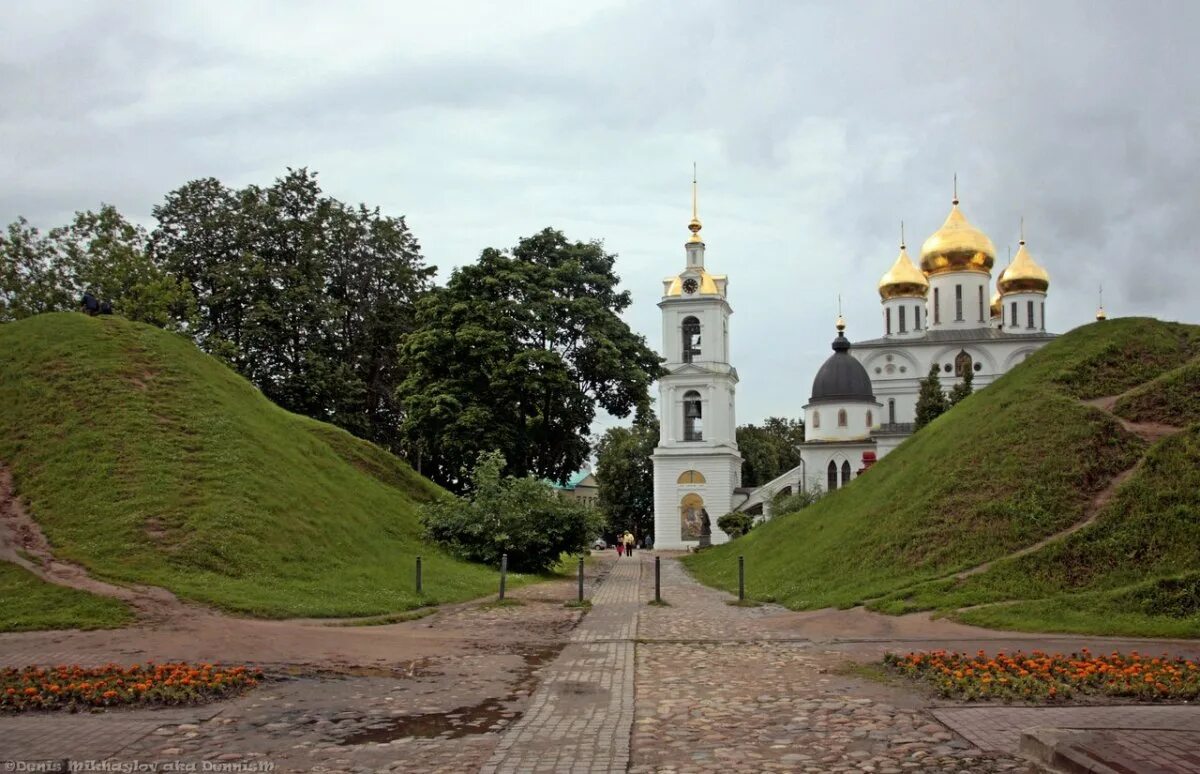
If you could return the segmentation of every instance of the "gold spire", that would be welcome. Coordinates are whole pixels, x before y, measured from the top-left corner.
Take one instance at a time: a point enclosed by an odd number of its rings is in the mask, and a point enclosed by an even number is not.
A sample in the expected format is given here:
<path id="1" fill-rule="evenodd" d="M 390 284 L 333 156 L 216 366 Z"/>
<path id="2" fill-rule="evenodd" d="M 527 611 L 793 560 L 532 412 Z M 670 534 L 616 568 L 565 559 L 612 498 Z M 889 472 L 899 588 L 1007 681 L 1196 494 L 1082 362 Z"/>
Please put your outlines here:
<path id="1" fill-rule="evenodd" d="M 990 239 L 982 232 L 969 223 L 958 208 L 957 183 L 955 175 L 955 188 L 951 211 L 940 229 L 928 238 L 922 246 L 920 268 L 927 276 L 958 271 L 975 271 L 989 273 L 994 263 L 995 249 Z"/>
<path id="2" fill-rule="evenodd" d="M 892 266 L 879 281 L 878 290 L 883 301 L 899 297 L 925 297 L 928 291 L 929 283 L 925 276 L 912 262 L 907 253 L 904 236 L 903 220 L 901 226 L 901 239 L 899 255 Z"/>
<path id="3" fill-rule="evenodd" d="M 698 217 L 697 196 L 697 187 L 696 165 L 694 161 L 693 166 L 693 184 L 692 188 L 693 200 L 693 211 L 692 218 L 688 225 L 688 229 L 692 232 L 691 236 L 688 240 L 689 243 L 703 243 L 699 233 L 702 227 L 701 222 Z"/>
<path id="4" fill-rule="evenodd" d="M 1049 285 L 1049 276 L 1045 269 L 1037 264 L 1030 255 L 1027 249 L 1023 234 L 1023 218 L 1021 228 L 1021 238 L 1019 242 L 1019 248 L 1011 263 L 1002 273 L 998 283 L 1001 294 L 1026 291 L 1046 293 Z"/>

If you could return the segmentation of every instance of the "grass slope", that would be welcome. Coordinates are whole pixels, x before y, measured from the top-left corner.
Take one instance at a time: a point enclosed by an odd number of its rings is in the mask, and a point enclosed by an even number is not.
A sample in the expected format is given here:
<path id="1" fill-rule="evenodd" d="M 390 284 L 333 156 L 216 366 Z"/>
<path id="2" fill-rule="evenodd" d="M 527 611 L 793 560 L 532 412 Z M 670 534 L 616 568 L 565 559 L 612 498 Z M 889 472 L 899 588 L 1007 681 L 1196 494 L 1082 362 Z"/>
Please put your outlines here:
<path id="1" fill-rule="evenodd" d="M 496 586 L 492 570 L 455 560 L 422 541 L 415 507 L 442 492 L 395 457 L 332 426 L 292 414 L 270 403 L 250 384 L 182 337 L 117 318 L 90 318 L 76 314 L 51 314 L 0 326 L 0 459 L 12 467 L 17 488 L 59 555 L 106 579 L 164 586 L 182 596 L 232 610 L 269 617 L 373 615 L 485 594 Z M 425 597 L 413 594 L 413 565 L 416 554 L 424 556 Z"/>
<path id="2" fill-rule="evenodd" d="M 1181 427 L 1200 423 L 1200 359 L 1194 359 L 1185 365 L 1168 372 L 1122 396 L 1114 407 L 1115 413 L 1129 420 L 1140 422 L 1157 422 Z"/>
<path id="3" fill-rule="evenodd" d="M 964 612 L 960 618 L 999 627 L 1141 633 L 1152 623 L 1162 632 L 1200 634 L 1186 610 L 1155 608 L 1153 588 L 1133 587 L 1153 579 L 1185 578 L 1200 567 L 1200 466 L 1196 466 L 1200 429 L 1158 443 L 1093 526 L 1017 560 L 997 562 L 990 570 L 959 583 L 944 576 L 1006 555 L 1072 525 L 1083 517 L 1091 500 L 1118 473 L 1134 465 L 1147 450 L 1112 417 L 1079 401 L 1121 392 L 1180 368 L 1200 352 L 1200 328 L 1134 318 L 1087 326 L 1060 337 L 978 395 L 974 395 L 901 445 L 862 478 L 801 512 L 770 521 L 734 543 L 688 558 L 687 563 L 701 580 L 730 589 L 736 582 L 736 555 L 745 554 L 750 588 L 756 595 L 773 597 L 792 608 L 852 605 L 883 596 L 874 606 L 888 612 L 953 607 L 1004 600 L 1041 600 Z M 1137 596 L 1146 603 L 1121 620 L 1111 615 L 1113 607 Z M 1050 600 L 1071 594 L 1076 613 L 1070 623 Z"/>
<path id="4" fill-rule="evenodd" d="M 122 602 L 47 583 L 26 570 L 13 564 L 0 561 L 0 631 L 18 631 L 73 628 L 86 629 L 116 628 L 133 622 L 132 612 Z"/>

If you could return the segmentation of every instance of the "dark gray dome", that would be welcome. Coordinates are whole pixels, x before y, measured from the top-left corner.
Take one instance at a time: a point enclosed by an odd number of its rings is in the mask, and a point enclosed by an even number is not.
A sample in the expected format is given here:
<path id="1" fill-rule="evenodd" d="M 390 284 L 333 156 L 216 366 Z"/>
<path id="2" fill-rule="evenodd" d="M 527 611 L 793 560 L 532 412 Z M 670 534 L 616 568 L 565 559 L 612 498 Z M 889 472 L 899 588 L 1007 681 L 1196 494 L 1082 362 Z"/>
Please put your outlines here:
<path id="1" fill-rule="evenodd" d="M 855 358 L 849 354 L 851 344 L 840 330 L 837 337 L 832 344 L 833 353 L 820 368 L 814 380 L 810 402 L 859 401 L 875 402 L 870 378 L 864 366 Z"/>

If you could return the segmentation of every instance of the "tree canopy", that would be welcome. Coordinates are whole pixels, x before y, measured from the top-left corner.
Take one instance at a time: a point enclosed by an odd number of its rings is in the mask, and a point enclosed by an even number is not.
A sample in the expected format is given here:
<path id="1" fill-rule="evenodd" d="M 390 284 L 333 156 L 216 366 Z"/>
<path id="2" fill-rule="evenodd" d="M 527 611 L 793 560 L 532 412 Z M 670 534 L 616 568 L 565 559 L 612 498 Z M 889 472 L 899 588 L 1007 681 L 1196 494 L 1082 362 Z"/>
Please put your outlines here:
<path id="1" fill-rule="evenodd" d="M 445 287 L 432 290 L 418 304 L 417 329 L 400 348 L 401 367 L 408 373 L 396 393 L 406 410 L 400 432 L 423 474 L 456 491 L 466 489 L 464 473 L 482 451 L 497 450 L 503 453 L 509 474 L 563 481 L 583 464 L 589 453 L 587 434 L 598 406 L 617 418 L 648 404 L 648 387 L 661 371 L 660 358 L 618 315 L 631 303 L 628 291 L 618 291 L 619 279 L 613 271 L 615 258 L 598 242 L 570 242 L 563 233 L 549 228 L 519 241 L 512 250 L 484 249 L 478 262 L 455 270 Z"/>
<path id="2" fill-rule="evenodd" d="M 606 517 L 610 528 L 618 533 L 630 531 L 637 535 L 653 534 L 654 484 L 651 456 L 659 440 L 659 422 L 651 411 L 639 412 L 631 427 L 615 427 L 607 429 L 596 445 L 596 476 L 599 482 L 599 507 Z"/>
<path id="3" fill-rule="evenodd" d="M 799 445 L 804 442 L 804 421 L 770 416 L 761 425 L 747 424 L 736 428 L 736 440 L 743 459 L 741 487 L 759 487 L 800 464 Z"/>
<path id="4" fill-rule="evenodd" d="M 915 429 L 920 429 L 934 420 L 949 408 L 947 400 L 941 386 L 939 375 L 939 366 L 936 362 L 931 365 L 927 377 L 920 381 L 918 397 L 916 407 Z"/>

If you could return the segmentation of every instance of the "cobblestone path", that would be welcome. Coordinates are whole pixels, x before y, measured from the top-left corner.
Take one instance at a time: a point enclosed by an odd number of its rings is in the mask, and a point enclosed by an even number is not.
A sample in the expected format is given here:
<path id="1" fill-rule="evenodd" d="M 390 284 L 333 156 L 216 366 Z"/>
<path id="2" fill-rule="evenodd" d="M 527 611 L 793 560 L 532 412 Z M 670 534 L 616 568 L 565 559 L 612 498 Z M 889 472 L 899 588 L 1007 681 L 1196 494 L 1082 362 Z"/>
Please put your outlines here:
<path id="1" fill-rule="evenodd" d="M 955 734 L 928 713 L 919 697 L 887 686 L 839 674 L 847 657 L 818 643 L 786 637 L 762 624 L 785 611 L 777 606 L 731 607 L 732 596 L 694 582 L 675 559 L 662 561 L 663 597 L 670 607 L 642 607 L 639 618 L 636 680 L 638 699 L 629 771 L 641 774 L 652 772 L 856 772 L 957 771 L 961 772 L 1032 771 L 1026 761 L 1001 753 L 987 752 Z M 643 598 L 653 597 L 653 571 L 644 572 Z"/>
<path id="2" fill-rule="evenodd" d="M 593 605 L 558 658 L 542 669 L 529 709 L 518 723 L 504 733 L 491 760 L 482 769 L 483 774 L 502 774 L 506 772 L 623 772 L 627 770 L 634 709 L 634 664 L 639 608 L 639 581 L 643 566 L 638 556 L 620 560 L 591 600 Z"/>

